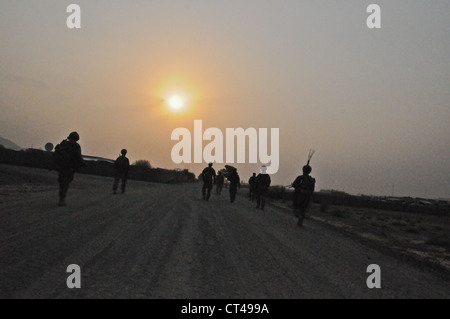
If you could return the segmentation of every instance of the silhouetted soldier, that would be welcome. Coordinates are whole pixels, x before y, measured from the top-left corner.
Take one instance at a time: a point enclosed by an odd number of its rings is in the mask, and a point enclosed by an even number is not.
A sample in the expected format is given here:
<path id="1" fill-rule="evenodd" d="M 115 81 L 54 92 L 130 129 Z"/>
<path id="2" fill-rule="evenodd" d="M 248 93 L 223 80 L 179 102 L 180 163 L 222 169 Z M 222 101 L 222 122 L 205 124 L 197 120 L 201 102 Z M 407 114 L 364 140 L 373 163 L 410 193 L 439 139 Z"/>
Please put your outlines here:
<path id="1" fill-rule="evenodd" d="M 126 156 L 127 152 L 126 148 L 121 151 L 121 154 L 116 160 L 114 164 L 114 168 L 115 172 L 113 188 L 113 194 L 117 194 L 117 190 L 119 182 L 120 180 L 121 182 L 121 191 L 123 195 L 125 192 L 127 179 L 128 177 L 129 166 L 130 166 L 129 160 Z"/>
<path id="2" fill-rule="evenodd" d="M 217 194 L 221 194 L 222 188 L 223 188 L 224 180 L 224 176 L 220 170 L 216 179 L 216 188 Z"/>
<path id="3" fill-rule="evenodd" d="M 240 178 L 237 172 L 237 170 L 238 169 L 234 168 L 233 169 L 227 178 L 230 182 L 230 188 L 229 186 L 230 194 L 230 201 L 233 203 L 235 200 L 237 192 L 237 189 L 240 188 Z"/>
<path id="4" fill-rule="evenodd" d="M 264 209 L 266 196 L 268 192 L 270 184 L 271 184 L 271 180 L 270 176 L 266 173 L 267 169 L 266 165 L 261 167 L 261 172 L 256 178 L 256 183 L 257 203 L 256 208 L 261 208 L 262 210 Z"/>
<path id="5" fill-rule="evenodd" d="M 58 206 L 66 206 L 65 200 L 69 186 L 69 185 L 73 180 L 75 171 L 78 171 L 79 167 L 86 166 L 83 160 L 81 152 L 81 147 L 77 142 L 80 138 L 78 132 L 71 132 L 67 139 L 63 141 L 55 147 L 54 158 L 54 163 L 59 173 L 58 175 L 59 189 L 59 199 Z"/>
<path id="6" fill-rule="evenodd" d="M 253 202 L 253 201 L 256 196 L 256 173 L 253 173 L 253 174 L 250 178 L 248 182 L 249 186 L 249 200 Z"/>
<path id="7" fill-rule="evenodd" d="M 315 184 L 315 179 L 310 176 L 312 169 L 310 165 L 304 165 L 302 171 L 303 169 L 303 175 L 298 176 L 292 184 L 292 186 L 295 190 L 294 199 L 294 213 L 297 218 L 298 216 L 298 221 L 297 225 L 302 227 L 305 215 L 308 208 L 311 202 L 312 196 L 314 192 Z"/>
<path id="8" fill-rule="evenodd" d="M 203 200 L 209 200 L 212 187 L 213 187 L 213 183 L 215 183 L 216 173 L 214 169 L 212 168 L 213 164 L 211 161 L 208 165 L 202 172 L 203 185 L 202 190 Z"/>

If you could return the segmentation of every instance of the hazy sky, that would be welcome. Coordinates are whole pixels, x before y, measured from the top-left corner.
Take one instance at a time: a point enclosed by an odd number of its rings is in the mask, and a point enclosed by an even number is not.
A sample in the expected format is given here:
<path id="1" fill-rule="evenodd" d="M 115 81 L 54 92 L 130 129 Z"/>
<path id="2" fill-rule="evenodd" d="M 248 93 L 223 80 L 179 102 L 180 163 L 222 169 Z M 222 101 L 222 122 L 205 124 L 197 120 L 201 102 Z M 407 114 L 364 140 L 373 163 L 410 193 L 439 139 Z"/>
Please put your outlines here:
<path id="1" fill-rule="evenodd" d="M 193 132 L 194 119 L 203 120 L 203 128 L 275 128 L 280 128 L 280 169 L 272 178 L 274 184 L 290 184 L 301 171 L 310 149 L 317 150 L 311 162 L 318 189 L 338 189 L 354 194 L 366 194 L 450 198 L 450 0 L 343 1 L 293 0 L 129 1 L 0 0 L 0 135 L 26 147 L 43 147 L 46 142 L 58 143 L 74 129 L 81 134 L 80 144 L 84 154 L 115 158 L 122 148 L 128 148 L 130 160 L 147 159 L 156 167 L 173 168 L 188 168 L 198 174 L 205 165 L 173 164 L 170 151 L 176 142 L 170 140 L 174 128 L 185 127 Z M 81 6 L 81 29 L 68 29 L 66 8 L 71 2 Z M 366 8 L 371 2 L 381 6 L 381 29 L 368 29 Z M 182 95 L 186 104 L 183 110 L 171 113 L 166 102 L 174 92 Z M 247 180 L 260 164 L 237 164 L 242 179 Z"/>

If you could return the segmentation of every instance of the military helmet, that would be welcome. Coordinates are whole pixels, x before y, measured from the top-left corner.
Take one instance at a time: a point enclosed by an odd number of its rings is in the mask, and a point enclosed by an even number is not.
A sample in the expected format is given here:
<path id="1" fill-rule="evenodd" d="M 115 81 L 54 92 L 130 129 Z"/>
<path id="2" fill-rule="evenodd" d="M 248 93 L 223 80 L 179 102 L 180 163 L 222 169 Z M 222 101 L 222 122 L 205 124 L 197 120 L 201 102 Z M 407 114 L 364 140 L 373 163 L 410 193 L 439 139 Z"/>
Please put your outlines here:
<path id="1" fill-rule="evenodd" d="M 126 149 L 122 149 L 121 152 L 122 155 L 126 155 L 127 154 L 127 150 Z"/>
<path id="2" fill-rule="evenodd" d="M 303 169 L 303 173 L 307 174 L 311 173 L 312 169 L 311 167 L 312 166 L 307 165 L 303 166 L 302 171 Z"/>
<path id="3" fill-rule="evenodd" d="M 78 133 L 76 132 L 71 132 L 68 137 L 69 140 L 78 141 L 80 138 Z"/>

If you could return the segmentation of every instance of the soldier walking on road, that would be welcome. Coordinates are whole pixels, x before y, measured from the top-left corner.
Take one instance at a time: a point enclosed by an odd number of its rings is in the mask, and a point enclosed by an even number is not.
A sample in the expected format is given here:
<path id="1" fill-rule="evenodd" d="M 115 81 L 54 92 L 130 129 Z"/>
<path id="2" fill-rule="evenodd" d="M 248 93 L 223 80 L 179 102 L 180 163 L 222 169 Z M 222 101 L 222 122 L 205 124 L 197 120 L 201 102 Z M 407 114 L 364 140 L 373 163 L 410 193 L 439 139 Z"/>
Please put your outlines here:
<path id="1" fill-rule="evenodd" d="M 261 208 L 259 209 L 263 210 L 265 206 L 266 196 L 268 192 L 270 184 L 271 184 L 271 179 L 269 174 L 266 173 L 267 169 L 266 165 L 261 167 L 261 172 L 256 178 L 256 183 L 257 203 L 256 208 Z"/>
<path id="2" fill-rule="evenodd" d="M 203 180 L 202 195 L 204 200 L 208 201 L 210 197 L 211 191 L 213 187 L 213 183 L 215 183 L 216 177 L 216 173 L 214 169 L 212 168 L 213 164 L 213 163 L 210 162 L 207 167 L 203 170 L 201 175 Z"/>
<path id="3" fill-rule="evenodd" d="M 294 216 L 298 217 L 298 221 L 297 226 L 302 227 L 306 212 L 309 207 L 312 200 L 312 196 L 314 192 L 315 186 L 315 179 L 310 176 L 312 169 L 309 163 L 314 151 L 310 152 L 308 159 L 308 164 L 302 167 L 303 175 L 298 176 L 292 184 L 292 186 L 295 190 L 294 199 Z"/>
<path id="4" fill-rule="evenodd" d="M 224 181 L 224 176 L 222 172 L 223 171 L 219 171 L 216 180 L 216 188 L 217 194 L 219 194 L 220 196 L 223 187 Z"/>
<path id="5" fill-rule="evenodd" d="M 66 206 L 65 199 L 68 191 L 69 185 L 73 180 L 75 171 L 78 171 L 81 166 L 86 166 L 83 160 L 80 146 L 77 142 L 80 138 L 78 132 L 72 132 L 68 137 L 55 147 L 54 158 L 54 162 L 57 172 L 58 170 L 59 194 L 59 198 L 58 207 Z"/>
<path id="6" fill-rule="evenodd" d="M 227 178 L 230 182 L 230 188 L 229 186 L 230 194 L 230 200 L 232 204 L 235 200 L 237 192 L 237 189 L 240 188 L 240 178 L 237 172 L 237 168 L 233 168 L 231 172 Z"/>
<path id="7" fill-rule="evenodd" d="M 123 195 L 125 192 L 126 184 L 128 176 L 129 166 L 130 166 L 129 161 L 130 160 L 126 157 L 127 151 L 126 149 L 123 149 L 120 156 L 115 160 L 114 167 L 115 173 L 113 187 L 113 194 L 117 194 L 117 190 L 119 182 L 120 180 L 121 182 L 121 191 Z"/>
<path id="8" fill-rule="evenodd" d="M 249 199 L 252 203 L 256 195 L 256 173 L 252 173 L 254 174 L 250 177 L 248 182 L 249 186 Z"/>

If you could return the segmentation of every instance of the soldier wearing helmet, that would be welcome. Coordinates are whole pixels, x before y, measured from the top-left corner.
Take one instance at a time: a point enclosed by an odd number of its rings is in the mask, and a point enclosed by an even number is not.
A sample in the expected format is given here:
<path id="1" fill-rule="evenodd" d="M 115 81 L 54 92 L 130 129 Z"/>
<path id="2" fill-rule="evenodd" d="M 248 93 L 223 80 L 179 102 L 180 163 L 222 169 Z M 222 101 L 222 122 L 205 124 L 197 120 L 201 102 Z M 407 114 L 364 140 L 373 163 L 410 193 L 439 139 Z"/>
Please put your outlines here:
<path id="1" fill-rule="evenodd" d="M 55 147 L 54 160 L 55 167 L 58 172 L 59 192 L 59 199 L 58 206 L 66 206 L 65 199 L 68 191 L 69 185 L 73 180 L 75 171 L 77 171 L 81 166 L 86 166 L 83 160 L 80 146 L 77 142 L 79 141 L 80 137 L 77 132 L 71 132 L 68 137 Z"/>
<path id="2" fill-rule="evenodd" d="M 297 226 L 301 227 L 303 225 L 303 221 L 305 217 L 306 212 L 310 205 L 314 191 L 315 187 L 315 179 L 309 175 L 313 169 L 308 164 L 302 167 L 303 174 L 297 177 L 291 186 L 295 189 L 294 200 L 294 214 L 298 219 Z"/>
<path id="3" fill-rule="evenodd" d="M 123 194 L 125 193 L 127 178 L 128 178 L 128 174 L 130 163 L 129 165 L 129 160 L 126 156 L 127 152 L 126 148 L 121 150 L 121 155 L 117 158 L 114 164 L 115 175 L 114 176 L 113 190 L 113 194 L 117 194 L 118 184 L 119 186 L 119 181 L 121 181 L 121 193 Z"/>
<path id="4" fill-rule="evenodd" d="M 202 171 L 201 175 L 203 180 L 202 193 L 203 200 L 204 200 L 208 201 L 210 197 L 211 191 L 213 187 L 213 185 L 216 181 L 216 173 L 214 169 L 212 168 L 213 164 L 212 162 L 209 162 L 208 167 L 207 167 Z"/>
<path id="5" fill-rule="evenodd" d="M 235 201 L 238 188 L 240 189 L 240 178 L 238 174 L 237 169 L 233 167 L 227 178 L 230 182 L 229 193 L 230 191 L 230 202 L 232 203 Z"/>
<path id="6" fill-rule="evenodd" d="M 256 186 L 256 197 L 257 201 L 256 208 L 259 209 L 264 210 L 266 200 L 265 199 L 268 193 L 271 182 L 271 179 L 269 174 L 267 174 L 267 168 L 264 164 L 261 168 L 260 175 L 259 173 L 255 180 Z"/>

